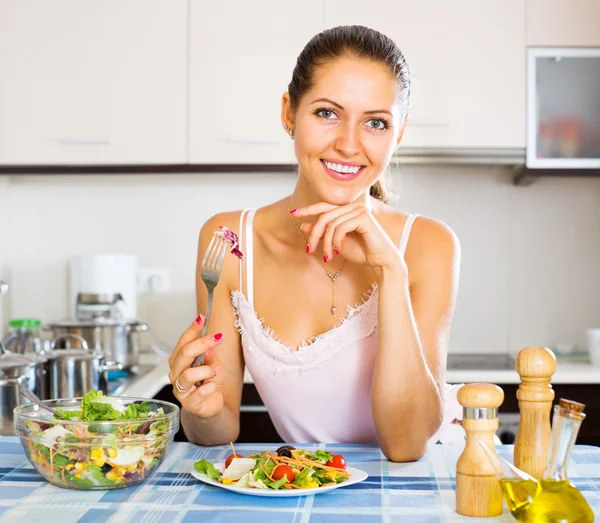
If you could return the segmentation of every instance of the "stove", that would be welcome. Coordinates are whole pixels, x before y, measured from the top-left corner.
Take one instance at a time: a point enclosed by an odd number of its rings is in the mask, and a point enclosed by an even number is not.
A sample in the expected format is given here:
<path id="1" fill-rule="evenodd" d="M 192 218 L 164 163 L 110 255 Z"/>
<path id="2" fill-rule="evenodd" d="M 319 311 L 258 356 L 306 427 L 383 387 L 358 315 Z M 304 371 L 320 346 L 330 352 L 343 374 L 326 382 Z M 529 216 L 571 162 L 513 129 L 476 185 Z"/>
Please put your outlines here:
<path id="1" fill-rule="evenodd" d="M 447 359 L 447 370 L 515 370 L 515 360 L 513 356 L 505 353 L 490 353 L 486 354 L 476 353 L 449 353 Z"/>

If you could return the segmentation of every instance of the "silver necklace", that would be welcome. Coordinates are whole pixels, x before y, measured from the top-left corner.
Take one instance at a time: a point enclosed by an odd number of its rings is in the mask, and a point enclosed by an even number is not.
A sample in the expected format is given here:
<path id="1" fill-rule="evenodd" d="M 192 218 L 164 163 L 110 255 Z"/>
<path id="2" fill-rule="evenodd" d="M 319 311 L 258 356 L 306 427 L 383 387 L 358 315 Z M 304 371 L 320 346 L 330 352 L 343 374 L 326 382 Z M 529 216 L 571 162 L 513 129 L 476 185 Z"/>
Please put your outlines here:
<path id="1" fill-rule="evenodd" d="M 336 292 L 335 285 L 337 280 L 342 273 L 341 269 L 333 273 L 330 272 L 325 269 L 325 272 L 332 282 L 332 302 L 331 313 L 335 315 L 337 311 L 336 302 Z M 291 196 L 289 196 L 287 204 L 288 210 L 288 214 L 294 225 L 306 243 L 308 241 L 306 237 L 297 224 L 290 212 L 290 202 Z"/>

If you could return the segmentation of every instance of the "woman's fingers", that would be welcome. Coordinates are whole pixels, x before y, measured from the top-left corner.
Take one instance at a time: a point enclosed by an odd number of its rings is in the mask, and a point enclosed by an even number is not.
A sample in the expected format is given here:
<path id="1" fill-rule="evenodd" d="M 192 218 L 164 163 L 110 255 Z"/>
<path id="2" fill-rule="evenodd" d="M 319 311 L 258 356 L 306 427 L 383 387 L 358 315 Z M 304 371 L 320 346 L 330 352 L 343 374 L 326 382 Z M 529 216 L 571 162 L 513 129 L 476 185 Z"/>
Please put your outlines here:
<path id="1" fill-rule="evenodd" d="M 177 357 L 172 361 L 169 377 L 170 381 L 174 384 L 176 379 L 187 369 L 191 366 L 196 357 L 217 346 L 222 343 L 223 339 L 222 334 L 219 333 L 212 336 L 205 336 L 195 340 L 180 348 Z"/>
<path id="2" fill-rule="evenodd" d="M 202 328 L 204 324 L 205 319 L 203 315 L 198 315 L 194 321 L 184 332 L 181 336 L 178 342 L 172 352 L 170 356 L 168 361 L 170 366 L 172 366 L 179 353 L 180 349 L 184 346 L 190 343 L 196 339 L 200 333 Z"/>
<path id="3" fill-rule="evenodd" d="M 334 253 L 339 255 L 341 252 L 344 238 L 349 231 L 342 229 L 341 225 L 352 222 L 362 214 L 364 210 L 357 208 L 350 212 L 338 217 L 327 224 L 322 240 L 322 247 L 324 255 L 328 260 L 332 259 Z M 339 229 L 340 233 L 335 234 Z"/>
<path id="4" fill-rule="evenodd" d="M 196 383 L 201 381 L 213 379 L 216 375 L 216 370 L 207 365 L 189 368 L 184 371 L 176 378 L 175 393 L 184 397 L 190 394 Z M 181 392 L 177 389 L 177 385 L 184 390 L 190 389 L 188 393 Z"/>

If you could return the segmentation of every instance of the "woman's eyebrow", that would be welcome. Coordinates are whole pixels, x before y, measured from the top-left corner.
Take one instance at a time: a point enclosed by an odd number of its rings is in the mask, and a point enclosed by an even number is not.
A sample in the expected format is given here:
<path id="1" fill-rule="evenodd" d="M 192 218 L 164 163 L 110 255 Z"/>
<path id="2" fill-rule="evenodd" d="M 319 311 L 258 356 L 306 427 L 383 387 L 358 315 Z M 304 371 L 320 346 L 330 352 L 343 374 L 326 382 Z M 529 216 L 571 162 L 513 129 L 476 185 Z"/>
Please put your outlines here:
<path id="1" fill-rule="evenodd" d="M 335 106 L 341 110 L 345 110 L 343 109 L 345 108 L 338 103 L 332 100 L 325 98 L 320 98 L 311 102 L 311 104 L 313 104 L 319 102 L 326 102 L 331 104 Z M 380 110 L 375 110 L 365 111 L 364 114 L 370 114 L 385 113 L 391 115 L 389 116 L 393 116 L 391 112 L 389 110 L 383 109 L 378 109 Z"/>

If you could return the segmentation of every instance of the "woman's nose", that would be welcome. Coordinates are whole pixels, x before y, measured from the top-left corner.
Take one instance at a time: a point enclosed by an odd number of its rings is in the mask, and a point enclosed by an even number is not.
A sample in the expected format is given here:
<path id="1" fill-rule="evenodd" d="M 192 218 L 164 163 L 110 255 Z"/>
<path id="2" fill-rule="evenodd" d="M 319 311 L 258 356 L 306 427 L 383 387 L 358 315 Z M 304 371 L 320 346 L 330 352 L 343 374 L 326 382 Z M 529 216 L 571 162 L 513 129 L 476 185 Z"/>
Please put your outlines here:
<path id="1" fill-rule="evenodd" d="M 360 142 L 359 131 L 353 123 L 348 122 L 343 125 L 339 126 L 335 144 L 335 149 L 346 157 L 350 157 L 354 156 L 360 152 Z"/>

